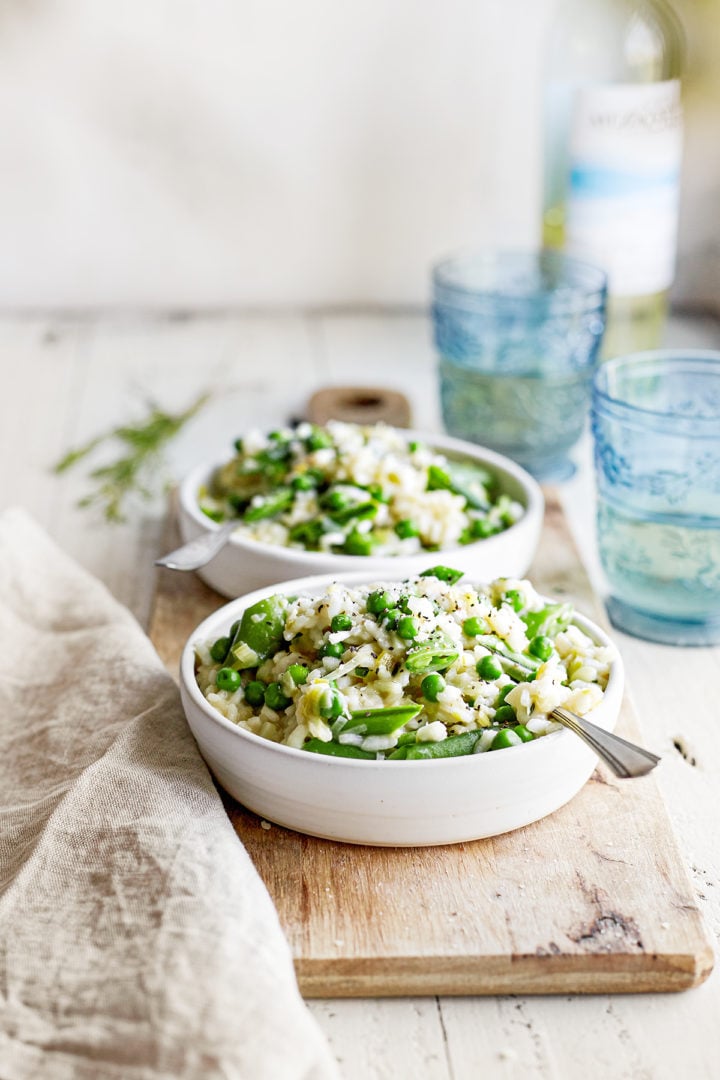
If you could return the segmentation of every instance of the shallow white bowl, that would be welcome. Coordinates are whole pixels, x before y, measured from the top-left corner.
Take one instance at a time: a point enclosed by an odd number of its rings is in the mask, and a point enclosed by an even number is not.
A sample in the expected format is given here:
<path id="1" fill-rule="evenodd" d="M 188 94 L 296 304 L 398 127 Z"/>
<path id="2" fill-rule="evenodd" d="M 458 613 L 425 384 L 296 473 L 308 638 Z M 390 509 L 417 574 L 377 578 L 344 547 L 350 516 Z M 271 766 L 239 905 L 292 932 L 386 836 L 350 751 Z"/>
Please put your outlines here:
<path id="1" fill-rule="evenodd" d="M 503 491 L 522 504 L 526 511 L 518 522 L 500 534 L 456 548 L 434 553 L 424 552 L 410 556 L 352 556 L 299 550 L 260 542 L 234 535 L 216 557 L 197 572 L 204 581 L 223 595 L 236 598 L 251 589 L 309 575 L 332 574 L 366 570 L 379 581 L 397 576 L 398 563 L 402 563 L 402 576 L 412 576 L 435 562 L 445 562 L 472 575 L 477 581 L 488 581 L 500 576 L 522 576 L 530 564 L 536 549 L 542 524 L 544 505 L 542 493 L 536 481 L 515 462 L 488 449 L 444 436 L 402 431 L 408 440 L 417 439 L 444 453 L 464 457 L 487 467 L 498 477 Z M 199 509 L 198 494 L 201 487 L 208 484 L 217 468 L 229 459 L 199 465 L 184 478 L 180 487 L 179 512 L 180 532 L 185 542 L 204 534 L 220 527 Z"/>
<path id="2" fill-rule="evenodd" d="M 323 590 L 334 579 L 351 586 L 380 580 L 373 573 L 357 573 L 306 578 L 255 591 L 222 607 L 198 626 L 189 637 L 181 658 L 180 681 L 182 701 L 189 724 L 203 756 L 219 783 L 243 805 L 271 822 L 315 836 L 352 843 L 382 846 L 424 846 L 455 843 L 496 835 L 528 824 L 553 812 L 574 796 L 589 778 L 598 759 L 576 735 L 564 729 L 514 748 L 434 761 L 362 761 L 324 756 L 279 745 L 235 725 L 213 708 L 202 695 L 195 678 L 195 643 L 213 640 L 225 633 L 246 607 L 278 591 L 295 595 Z M 623 692 L 623 663 L 616 653 L 603 701 L 591 714 L 592 721 L 609 730 L 615 728 Z M 576 615 L 575 623 L 598 644 L 611 644 L 604 632 L 588 619 Z M 384 580 L 397 579 L 405 574 L 397 573 Z"/>

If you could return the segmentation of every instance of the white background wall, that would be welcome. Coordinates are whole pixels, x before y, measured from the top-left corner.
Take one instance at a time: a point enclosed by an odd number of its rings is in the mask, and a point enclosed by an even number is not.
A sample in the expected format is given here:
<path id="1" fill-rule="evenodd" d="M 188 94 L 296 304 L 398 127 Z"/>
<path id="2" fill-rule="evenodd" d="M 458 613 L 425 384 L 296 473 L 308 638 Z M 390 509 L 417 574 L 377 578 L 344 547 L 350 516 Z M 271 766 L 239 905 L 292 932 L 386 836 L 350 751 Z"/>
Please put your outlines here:
<path id="1" fill-rule="evenodd" d="M 0 305 L 7 307 L 193 307 L 419 303 L 425 299 L 430 261 L 460 246 L 534 244 L 538 238 L 540 183 L 540 91 L 542 44 L 553 0 L 97 0 L 5 0 L 0 6 Z M 694 105 L 683 211 L 684 294 L 710 300 L 720 289 L 720 182 L 720 105 L 703 91 Z M 705 66 L 720 54 L 720 25 L 702 35 Z"/>

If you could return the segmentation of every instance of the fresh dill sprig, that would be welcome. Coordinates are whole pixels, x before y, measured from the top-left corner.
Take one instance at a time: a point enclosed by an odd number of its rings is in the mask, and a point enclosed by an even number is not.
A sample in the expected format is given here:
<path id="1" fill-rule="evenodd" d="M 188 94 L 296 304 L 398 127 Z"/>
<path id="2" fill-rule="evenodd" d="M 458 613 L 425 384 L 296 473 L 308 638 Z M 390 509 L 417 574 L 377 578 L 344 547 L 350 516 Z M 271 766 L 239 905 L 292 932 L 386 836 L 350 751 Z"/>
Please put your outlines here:
<path id="1" fill-rule="evenodd" d="M 99 506 L 108 522 L 121 522 L 125 520 L 124 510 L 127 498 L 133 495 L 149 498 L 153 495 L 151 484 L 153 472 L 161 460 L 164 448 L 189 420 L 196 415 L 211 396 L 204 392 L 188 409 L 178 414 L 170 414 L 152 403 L 149 417 L 136 424 L 120 426 L 91 440 L 87 444 L 71 450 L 53 466 L 53 471 L 59 475 L 88 457 L 101 444 L 118 442 L 126 450 L 118 458 L 91 471 L 88 478 L 94 483 L 94 490 L 78 502 L 79 507 Z"/>

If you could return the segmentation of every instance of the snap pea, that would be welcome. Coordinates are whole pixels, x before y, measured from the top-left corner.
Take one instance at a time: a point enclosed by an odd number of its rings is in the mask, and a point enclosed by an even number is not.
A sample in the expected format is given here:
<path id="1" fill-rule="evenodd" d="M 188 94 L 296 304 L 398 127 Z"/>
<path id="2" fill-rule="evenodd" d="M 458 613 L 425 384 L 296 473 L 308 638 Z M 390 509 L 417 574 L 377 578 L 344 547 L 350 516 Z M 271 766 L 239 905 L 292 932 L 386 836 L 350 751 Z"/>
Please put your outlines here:
<path id="1" fill-rule="evenodd" d="M 435 577 L 444 582 L 451 585 L 456 583 L 464 576 L 464 571 L 460 571 L 442 565 L 438 565 L 421 572 L 420 577 Z"/>
<path id="2" fill-rule="evenodd" d="M 405 663 L 406 669 L 412 673 L 424 674 L 434 671 L 440 671 L 447 668 L 458 659 L 459 653 L 454 644 L 444 635 L 435 635 L 435 636 L 409 650 L 406 656 Z"/>
<path id="3" fill-rule="evenodd" d="M 279 487 L 275 492 L 259 501 L 250 505 L 243 515 L 243 519 L 247 524 L 275 516 L 289 508 L 295 495 L 291 487 Z"/>
<path id="4" fill-rule="evenodd" d="M 478 510 L 487 510 L 490 504 L 485 489 L 479 483 L 475 492 L 452 473 L 452 467 L 446 470 L 436 465 L 429 465 L 428 470 L 428 477 L 427 490 L 448 490 L 455 494 L 462 496 L 466 502 L 466 506 Z"/>
<path id="5" fill-rule="evenodd" d="M 333 521 L 340 525 L 344 525 L 354 520 L 363 520 L 375 517 L 377 513 L 377 504 L 373 502 L 363 502 L 331 512 L 330 515 Z"/>
<path id="6" fill-rule="evenodd" d="M 349 719 L 343 727 L 343 733 L 353 732 L 366 735 L 380 735 L 391 734 L 416 717 L 422 710 L 422 705 L 412 703 L 400 706 L 352 711 Z"/>
<path id="7" fill-rule="evenodd" d="M 502 657 L 515 664 L 531 671 L 537 671 L 540 665 L 540 660 L 533 656 L 528 655 L 511 650 L 500 638 L 493 635 L 482 635 L 478 637 L 478 643 L 484 646 L 491 652 L 495 654 L 500 662 Z"/>
<path id="8" fill-rule="evenodd" d="M 415 760 L 436 759 L 448 757 L 469 755 L 473 752 L 482 732 L 478 730 L 450 737 L 438 742 L 430 742 L 416 743 L 408 746 L 406 760 Z"/>
<path id="9" fill-rule="evenodd" d="M 552 638 L 568 628 L 573 612 L 572 604 L 560 602 L 548 605 L 537 611 L 527 611 L 521 617 L 525 623 L 528 637 L 532 638 L 538 635 L 542 635 Z"/>
<path id="10" fill-rule="evenodd" d="M 387 760 L 403 760 L 407 758 L 407 754 L 408 750 L 407 746 L 403 745 L 399 746 L 394 750 L 387 756 Z"/>
<path id="11" fill-rule="evenodd" d="M 277 594 L 259 601 L 244 611 L 230 649 L 228 659 L 233 658 L 233 667 L 239 670 L 253 667 L 277 652 L 283 643 L 283 634 L 287 605 L 287 597 Z"/>
<path id="12" fill-rule="evenodd" d="M 325 530 L 322 521 L 318 519 L 313 519 L 293 525 L 289 531 L 289 540 L 293 543 L 297 543 L 301 544 L 308 549 L 315 550 L 318 548 L 320 540 Z"/>
<path id="13" fill-rule="evenodd" d="M 371 752 L 364 751 L 358 747 L 348 744 L 342 744 L 334 742 L 324 742 L 320 739 L 312 738 L 303 745 L 302 749 L 309 752 L 338 757 L 359 759 L 366 760 L 376 760 L 376 754 Z"/>

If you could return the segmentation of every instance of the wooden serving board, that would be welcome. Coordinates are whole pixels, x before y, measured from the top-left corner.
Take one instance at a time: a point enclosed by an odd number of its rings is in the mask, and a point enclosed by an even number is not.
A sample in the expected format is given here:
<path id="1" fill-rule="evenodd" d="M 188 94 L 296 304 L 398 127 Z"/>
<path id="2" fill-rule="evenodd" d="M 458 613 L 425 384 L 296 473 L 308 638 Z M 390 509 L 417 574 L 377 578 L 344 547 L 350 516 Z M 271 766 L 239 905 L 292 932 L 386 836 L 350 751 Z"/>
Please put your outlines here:
<path id="1" fill-rule="evenodd" d="M 436 848 L 396 849 L 361 847 L 307 837 L 262 821 L 224 794 L 228 815 L 270 892 L 292 949 L 300 990 L 307 997 L 512 994 L 678 991 L 700 984 L 712 970 L 713 954 L 654 776 L 620 782 L 601 766 L 580 793 L 566 807 L 529 827 L 492 839 Z M 548 490 L 545 527 L 537 557 L 528 575 L 543 593 L 568 597 L 597 621 L 605 621 L 573 542 L 556 493 Z M 161 657 L 175 675 L 182 645 L 197 623 L 225 601 L 193 576 L 160 571 L 150 634 Z M 632 704 L 626 697 L 618 730 L 628 738 L 640 740 Z M 178 545 L 175 533 L 167 538 L 168 549 Z"/>

